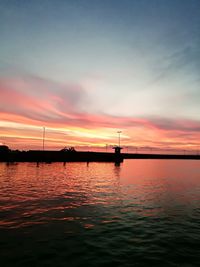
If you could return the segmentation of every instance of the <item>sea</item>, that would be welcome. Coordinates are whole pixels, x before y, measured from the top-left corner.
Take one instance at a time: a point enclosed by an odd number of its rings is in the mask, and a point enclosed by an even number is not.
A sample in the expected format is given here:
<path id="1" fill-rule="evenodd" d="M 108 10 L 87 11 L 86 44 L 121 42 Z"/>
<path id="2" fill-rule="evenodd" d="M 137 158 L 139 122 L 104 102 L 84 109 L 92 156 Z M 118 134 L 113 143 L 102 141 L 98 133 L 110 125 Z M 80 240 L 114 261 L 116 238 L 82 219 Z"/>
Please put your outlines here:
<path id="1" fill-rule="evenodd" d="M 8 267 L 28 267 L 53 266 L 57 267 L 76 266 L 96 267 L 101 266 L 164 266 L 168 267 L 175 266 L 187 267 L 192 266 L 200 266 L 200 160 L 148 160 L 130 159 L 120 164 L 110 163 L 77 163 L 25 163 L 0 163 L 0 267 Z"/>

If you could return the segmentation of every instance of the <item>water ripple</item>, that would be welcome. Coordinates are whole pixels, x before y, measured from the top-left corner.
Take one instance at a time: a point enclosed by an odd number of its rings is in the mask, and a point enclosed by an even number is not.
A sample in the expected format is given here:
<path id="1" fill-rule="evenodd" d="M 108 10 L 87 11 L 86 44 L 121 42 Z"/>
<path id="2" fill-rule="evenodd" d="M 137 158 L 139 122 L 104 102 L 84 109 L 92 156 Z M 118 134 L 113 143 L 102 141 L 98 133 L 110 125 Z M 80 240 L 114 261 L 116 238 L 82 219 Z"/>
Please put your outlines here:
<path id="1" fill-rule="evenodd" d="M 110 163 L 69 163 L 64 166 L 60 163 L 37 165 L 33 163 L 24 163 L 7 165 L 0 163 L 0 230 L 1 238 L 0 242 L 1 250 L 0 255 L 3 266 L 72 266 L 171 266 L 198 266 L 199 261 L 200 229 L 200 186 L 199 182 L 200 176 L 200 167 L 198 161 L 184 161 L 184 168 L 183 161 L 127 160 L 120 166 L 116 166 Z"/>

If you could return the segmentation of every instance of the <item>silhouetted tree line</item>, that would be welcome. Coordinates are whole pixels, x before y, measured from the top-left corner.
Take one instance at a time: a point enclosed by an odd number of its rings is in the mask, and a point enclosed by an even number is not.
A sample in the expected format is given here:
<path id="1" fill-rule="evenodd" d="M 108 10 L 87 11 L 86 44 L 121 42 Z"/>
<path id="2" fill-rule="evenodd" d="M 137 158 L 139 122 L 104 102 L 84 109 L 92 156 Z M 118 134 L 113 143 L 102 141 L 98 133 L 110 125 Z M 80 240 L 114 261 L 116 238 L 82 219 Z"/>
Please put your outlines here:
<path id="1" fill-rule="evenodd" d="M 68 147 L 70 148 L 65 147 L 59 151 L 64 152 L 71 152 L 69 153 L 73 152 L 77 152 L 76 151 L 74 147 Z"/>

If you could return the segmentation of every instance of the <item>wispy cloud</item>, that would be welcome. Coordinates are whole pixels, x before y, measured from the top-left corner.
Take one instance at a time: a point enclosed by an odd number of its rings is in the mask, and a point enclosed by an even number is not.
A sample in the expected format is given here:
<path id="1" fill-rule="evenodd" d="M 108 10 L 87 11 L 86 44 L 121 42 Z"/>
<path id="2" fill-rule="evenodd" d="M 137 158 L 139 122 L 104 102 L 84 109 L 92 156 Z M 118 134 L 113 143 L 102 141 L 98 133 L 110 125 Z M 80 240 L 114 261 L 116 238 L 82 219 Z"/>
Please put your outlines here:
<path id="1" fill-rule="evenodd" d="M 92 114 L 85 112 L 85 105 L 89 104 L 89 97 L 81 86 L 71 84 L 64 85 L 32 76 L 28 77 L 8 78 L 0 78 L 0 111 L 2 119 L 11 121 L 22 122 L 33 124 L 34 121 L 38 125 L 45 123 L 51 125 L 60 125 L 79 126 L 87 128 L 94 127 L 116 127 L 120 125 L 124 127 L 136 127 L 140 126 L 165 130 L 200 131 L 200 122 L 194 120 L 172 119 L 160 117 L 155 117 L 137 118 L 125 116 L 112 116 L 105 113 L 97 114 Z M 25 119 L 21 121 L 23 117 Z"/>
<path id="2" fill-rule="evenodd" d="M 197 141 L 200 137 L 200 120 L 173 119 L 160 117 L 140 117 L 114 116 L 103 113 L 90 114 L 86 112 L 87 108 L 90 102 L 89 96 L 81 86 L 72 84 L 62 84 L 32 76 L 24 76 L 26 77 L 4 78 L 0 78 L 0 113 L 1 119 L 0 132 L 1 136 L 5 136 L 20 146 L 23 142 L 18 140 L 32 140 L 32 146 L 37 146 L 41 138 L 41 131 L 38 127 L 44 126 L 49 127 L 48 134 L 48 142 L 54 147 L 65 143 L 67 139 L 70 144 L 77 145 L 90 145 L 112 143 L 116 143 L 116 129 L 122 129 L 124 133 L 124 144 L 129 145 L 138 143 L 142 146 L 157 146 L 161 147 L 170 146 L 188 145 L 187 139 L 191 145 L 197 146 Z"/>
<path id="3" fill-rule="evenodd" d="M 1 99 L 0 112 L 5 113 L 12 114 L 16 116 L 20 116 L 37 121 L 46 122 L 61 122 L 65 120 L 70 120 L 77 117 L 81 109 L 82 105 L 86 99 L 86 94 L 80 86 L 72 84 L 61 84 L 31 76 L 25 76 L 27 77 L 4 78 L 0 78 L 0 93 Z"/>

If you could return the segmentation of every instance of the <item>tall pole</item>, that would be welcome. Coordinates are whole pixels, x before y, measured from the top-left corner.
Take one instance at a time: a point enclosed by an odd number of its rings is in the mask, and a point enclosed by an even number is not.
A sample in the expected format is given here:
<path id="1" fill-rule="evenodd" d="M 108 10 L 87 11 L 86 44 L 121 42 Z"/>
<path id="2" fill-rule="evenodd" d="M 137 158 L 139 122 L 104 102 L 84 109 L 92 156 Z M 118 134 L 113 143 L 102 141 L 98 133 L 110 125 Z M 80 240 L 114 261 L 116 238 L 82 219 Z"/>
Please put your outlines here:
<path id="1" fill-rule="evenodd" d="M 45 139 L 45 127 L 43 127 L 43 150 L 44 152 Z"/>
<path id="2" fill-rule="evenodd" d="M 120 134 L 123 132 L 121 131 L 117 131 L 118 135 L 119 133 L 119 138 L 118 136 L 119 140 L 118 142 L 119 144 L 119 148 L 120 146 Z"/>

